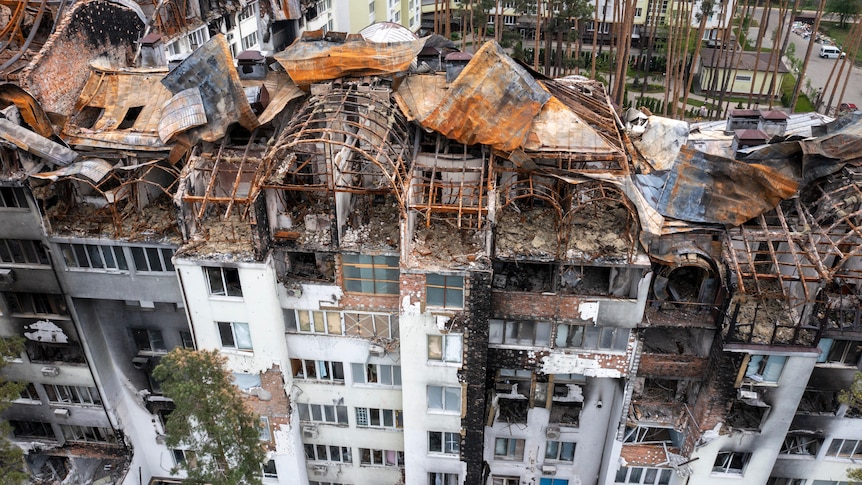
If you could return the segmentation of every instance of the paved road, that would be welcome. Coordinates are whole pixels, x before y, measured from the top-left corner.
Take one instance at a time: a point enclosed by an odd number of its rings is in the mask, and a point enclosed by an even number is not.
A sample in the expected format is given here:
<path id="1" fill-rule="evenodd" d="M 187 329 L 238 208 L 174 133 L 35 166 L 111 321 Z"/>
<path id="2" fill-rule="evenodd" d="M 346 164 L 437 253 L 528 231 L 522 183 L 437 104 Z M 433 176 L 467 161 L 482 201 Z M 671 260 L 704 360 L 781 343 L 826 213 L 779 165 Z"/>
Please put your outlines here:
<path id="1" fill-rule="evenodd" d="M 823 94 L 823 100 L 821 112 L 823 112 L 831 94 L 842 60 L 838 59 L 820 59 L 819 52 L 821 44 L 814 43 L 809 64 L 803 81 L 810 81 L 812 87 L 822 89 L 826 84 L 831 72 L 836 65 L 829 90 Z M 857 67 L 852 67 L 850 79 L 844 92 L 843 102 L 853 103 L 862 108 L 862 71 Z M 768 23 L 765 27 L 767 31 L 763 41 L 766 47 L 771 47 L 771 32 L 778 28 L 779 18 L 779 13 L 777 9 L 772 9 Z M 800 35 L 790 32 L 790 42 L 796 45 L 796 58 L 803 59 L 810 39 L 803 39 Z M 838 84 L 838 88 L 833 99 L 833 107 L 838 101 L 847 73 L 847 69 L 850 64 L 849 59 Z M 759 27 L 750 28 L 749 38 L 753 44 L 758 34 Z M 753 16 L 759 23 L 762 16 L 762 9 L 757 8 Z M 780 38 L 783 43 L 783 32 Z M 790 27 L 789 21 L 786 28 Z M 786 62 L 789 68 L 790 63 Z"/>

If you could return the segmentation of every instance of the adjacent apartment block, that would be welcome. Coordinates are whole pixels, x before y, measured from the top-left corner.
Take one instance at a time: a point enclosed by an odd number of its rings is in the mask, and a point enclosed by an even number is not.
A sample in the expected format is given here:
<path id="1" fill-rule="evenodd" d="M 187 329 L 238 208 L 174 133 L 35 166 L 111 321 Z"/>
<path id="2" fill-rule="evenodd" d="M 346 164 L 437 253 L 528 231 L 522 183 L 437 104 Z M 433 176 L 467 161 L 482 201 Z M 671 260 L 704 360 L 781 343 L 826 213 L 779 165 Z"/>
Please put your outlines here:
<path id="1" fill-rule="evenodd" d="M 862 124 L 850 117 L 814 128 L 815 134 L 737 152 L 744 122 L 774 133 L 790 133 L 794 120 L 771 112 L 736 113 L 726 130 L 691 132 L 688 123 L 614 109 L 601 83 L 581 78 L 549 79 L 522 66 L 491 41 L 472 54 L 457 53 L 441 38 L 417 39 L 408 28 L 387 27 L 386 42 L 325 30 L 309 32 L 270 57 L 252 48 L 236 59 L 227 35 L 216 33 L 171 69 L 157 47 L 136 8 L 99 0 L 78 4 L 15 85 L 0 86 L 5 104 L 0 129 L 0 332 L 25 339 L 25 351 L 5 368 L 6 377 L 26 381 L 26 390 L 3 414 L 39 479 L 137 484 L 179 483 L 175 466 L 194 462 L 195 451 L 164 446 L 164 420 L 175 407 L 150 374 L 163 354 L 179 346 L 223 353 L 248 406 L 260 416 L 260 439 L 268 454 L 260 475 L 266 484 L 557 485 L 764 483 L 818 485 L 843 483 L 862 452 L 859 411 L 836 400 L 852 382 L 862 357 L 859 296 L 862 198 L 857 152 L 862 144 Z M 127 28 L 88 45 L 68 29 L 110 17 L 127 19 Z M 64 79 L 50 76 L 64 61 L 61 52 L 78 52 Z"/>

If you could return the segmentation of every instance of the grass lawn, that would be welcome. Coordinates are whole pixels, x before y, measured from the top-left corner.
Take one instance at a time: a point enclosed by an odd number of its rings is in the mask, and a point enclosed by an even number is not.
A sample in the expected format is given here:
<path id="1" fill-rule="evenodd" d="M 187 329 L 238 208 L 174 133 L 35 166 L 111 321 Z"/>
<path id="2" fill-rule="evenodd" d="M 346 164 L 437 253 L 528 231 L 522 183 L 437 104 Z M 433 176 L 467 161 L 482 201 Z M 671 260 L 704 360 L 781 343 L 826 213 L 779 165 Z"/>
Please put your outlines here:
<path id="1" fill-rule="evenodd" d="M 781 86 L 782 94 L 782 102 L 789 103 L 792 96 L 796 81 L 795 77 L 791 75 L 785 75 Z M 814 106 L 808 97 L 804 94 L 800 92 L 794 111 L 797 113 L 814 112 Z"/>

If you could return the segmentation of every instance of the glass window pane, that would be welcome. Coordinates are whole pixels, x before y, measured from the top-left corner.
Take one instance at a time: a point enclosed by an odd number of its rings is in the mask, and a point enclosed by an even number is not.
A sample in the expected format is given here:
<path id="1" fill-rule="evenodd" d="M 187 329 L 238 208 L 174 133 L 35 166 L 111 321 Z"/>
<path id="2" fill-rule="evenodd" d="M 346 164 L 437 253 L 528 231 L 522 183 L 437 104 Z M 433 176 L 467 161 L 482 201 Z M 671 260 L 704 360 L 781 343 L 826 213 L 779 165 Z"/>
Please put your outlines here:
<path id="1" fill-rule="evenodd" d="M 78 263 L 79 267 L 91 267 L 87 254 L 85 246 L 80 244 L 72 244 Z"/>
<path id="2" fill-rule="evenodd" d="M 310 415 L 309 411 L 308 406 L 307 404 L 300 404 L 299 407 L 299 412 L 300 420 L 308 421 L 310 419 Z"/>
<path id="3" fill-rule="evenodd" d="M 325 333 L 324 317 L 323 312 L 319 311 L 312 312 L 314 323 L 314 332 L 319 333 Z"/>
<path id="4" fill-rule="evenodd" d="M 463 291 L 459 288 L 452 289 L 447 287 L 445 296 L 446 300 L 445 305 L 448 308 L 461 308 L 463 305 Z"/>
<path id="5" fill-rule="evenodd" d="M 504 326 L 502 320 L 497 320 L 493 319 L 490 320 L 489 333 L 489 342 L 499 344 L 503 343 L 503 332 Z"/>
<path id="6" fill-rule="evenodd" d="M 233 268 L 223 268 L 223 270 L 226 286 L 227 284 L 227 295 L 239 297 L 243 296 L 239 277 L 237 269 Z"/>
<path id="7" fill-rule="evenodd" d="M 429 451 L 434 452 L 442 452 L 442 433 L 438 432 L 429 432 Z"/>
<path id="8" fill-rule="evenodd" d="M 237 348 L 242 349 L 249 350 L 253 348 L 250 334 L 249 325 L 246 323 L 234 323 L 234 328 L 236 336 Z"/>
<path id="9" fill-rule="evenodd" d="M 221 268 L 215 267 L 204 267 L 210 286 L 210 293 L 214 295 L 225 295 L 225 290 L 221 272 Z M 137 266 L 137 259 L 136 264 Z"/>
<path id="10" fill-rule="evenodd" d="M 113 251 L 115 248 L 107 246 L 102 247 L 105 264 L 106 268 L 117 268 L 116 263 L 113 256 Z"/>
<path id="11" fill-rule="evenodd" d="M 104 266 L 99 247 L 95 245 L 91 245 L 87 244 L 86 247 L 89 255 L 92 268 L 103 268 Z"/>
<path id="12" fill-rule="evenodd" d="M 233 334 L 230 322 L 219 322 L 218 325 L 222 346 L 231 348 L 235 347 L 235 343 Z"/>
<path id="13" fill-rule="evenodd" d="M 339 312 L 326 312 L 327 326 L 327 331 L 329 334 L 340 335 L 342 334 L 341 325 L 341 320 Z"/>
<path id="14" fill-rule="evenodd" d="M 445 360 L 448 362 L 461 362 L 462 356 L 462 335 L 447 335 L 445 339 L 446 340 L 445 353 Z"/>
<path id="15" fill-rule="evenodd" d="M 445 387 L 445 400 L 446 410 L 450 411 L 454 411 L 461 412 L 461 387 Z"/>
<path id="16" fill-rule="evenodd" d="M 311 405 L 312 417 L 313 420 L 318 421 L 322 421 L 323 419 L 322 410 L 320 405 Z"/>
<path id="17" fill-rule="evenodd" d="M 573 461 L 575 449 L 575 444 L 570 442 L 564 442 L 561 449 L 560 456 L 561 460 L 569 461 Z"/>
<path id="18" fill-rule="evenodd" d="M 300 331 L 309 332 L 311 331 L 310 320 L 310 311 L 298 311 L 299 323 L 299 327 Z"/>
<path id="19" fill-rule="evenodd" d="M 433 335 L 428 335 L 428 359 L 433 360 L 443 360 L 443 351 L 442 347 L 443 343 L 443 336 Z"/>
<path id="20" fill-rule="evenodd" d="M 137 271 L 147 271 L 149 270 L 145 255 L 144 254 L 144 249 L 139 247 L 132 247 L 131 250 L 135 267 Z M 212 283 L 210 286 L 211 290 L 213 288 Z M 207 268 L 208 275 L 210 268 Z"/>
<path id="21" fill-rule="evenodd" d="M 650 484 L 654 484 L 656 479 L 658 470 L 654 468 L 648 468 L 645 470 L 644 479 L 644 483 Z"/>
<path id="22" fill-rule="evenodd" d="M 173 272 L 175 269 L 172 263 L 171 259 L 173 255 L 174 251 L 171 249 L 162 249 L 161 251 L 166 271 Z"/>
<path id="23" fill-rule="evenodd" d="M 393 372 L 393 385 L 397 386 L 401 386 L 402 385 L 401 376 L 401 370 L 400 366 L 393 366 L 392 370 Z"/>
<path id="24" fill-rule="evenodd" d="M 335 411 L 334 406 L 328 405 L 324 407 L 324 415 L 325 421 L 330 422 L 335 422 Z"/>
<path id="25" fill-rule="evenodd" d="M 353 383 L 366 383 L 365 371 L 365 367 L 363 364 L 355 363 L 351 363 L 351 370 L 353 378 Z"/>
<path id="26" fill-rule="evenodd" d="M 344 375 L 343 364 L 340 362 L 332 362 L 332 379 L 342 381 L 344 380 Z"/>
<path id="27" fill-rule="evenodd" d="M 384 409 L 382 412 L 383 422 L 383 426 L 390 427 L 394 427 L 394 414 L 393 410 Z"/>
<path id="28" fill-rule="evenodd" d="M 628 483 L 640 483 L 643 470 L 644 469 L 640 468 L 635 467 L 630 469 L 631 471 L 629 477 Z"/>
<path id="29" fill-rule="evenodd" d="M 336 408 L 337 422 L 343 424 L 347 424 L 348 420 L 347 419 L 347 407 L 345 406 L 336 406 Z"/>
<path id="30" fill-rule="evenodd" d="M 439 386 L 428 386 L 427 391 L 428 409 L 441 410 L 443 409 L 443 389 Z"/>
<path id="31" fill-rule="evenodd" d="M 546 444 L 546 449 L 545 458 L 547 459 L 556 460 L 558 456 L 559 450 L 559 442 L 553 441 L 548 441 Z"/>
<path id="32" fill-rule="evenodd" d="M 159 257 L 159 252 L 157 248 L 146 248 L 146 251 L 150 267 L 150 271 L 164 271 Z"/>
<path id="33" fill-rule="evenodd" d="M 541 322 L 536 324 L 536 333 L 535 344 L 538 345 L 546 346 L 550 344 L 551 325 L 552 324 L 548 323 Z"/>

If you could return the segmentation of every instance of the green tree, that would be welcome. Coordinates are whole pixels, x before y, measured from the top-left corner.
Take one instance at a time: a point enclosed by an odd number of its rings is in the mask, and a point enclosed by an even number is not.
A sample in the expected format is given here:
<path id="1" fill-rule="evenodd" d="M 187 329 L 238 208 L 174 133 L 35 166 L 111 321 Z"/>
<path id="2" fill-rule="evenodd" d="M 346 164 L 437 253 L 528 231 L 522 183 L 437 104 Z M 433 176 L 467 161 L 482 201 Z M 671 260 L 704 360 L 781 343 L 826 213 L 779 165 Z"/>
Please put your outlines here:
<path id="1" fill-rule="evenodd" d="M 226 359 L 216 351 L 195 351 L 184 349 L 175 349 L 164 357 L 153 372 L 154 377 L 160 381 L 164 394 L 175 402 L 176 408 L 168 417 L 166 424 L 166 444 L 172 448 L 187 448 L 195 453 L 195 460 L 187 460 L 182 467 L 188 474 L 189 482 L 215 485 L 260 484 L 261 465 L 266 457 L 259 440 L 259 418 L 247 408 L 238 389 L 232 382 L 233 376 L 225 367 Z"/>
<path id="2" fill-rule="evenodd" d="M 5 438 L 11 433 L 9 423 L 5 421 L 0 421 L 0 485 L 19 485 L 29 478 L 25 470 L 23 458 L 23 451 Z M 10 358 L 18 357 L 23 349 L 23 342 L 18 338 L 0 338 L 0 372 Z M 23 387 L 22 383 L 6 380 L 0 377 L 0 411 L 6 408 L 12 400 L 18 398 Z"/>
<path id="3" fill-rule="evenodd" d="M 834 13 L 839 16 L 841 28 L 846 28 L 846 22 L 848 18 L 855 18 L 862 10 L 862 0 L 828 0 L 826 7 L 826 11 Z"/>
<path id="4" fill-rule="evenodd" d="M 856 469 L 848 469 L 847 474 L 851 484 L 857 484 L 862 483 L 862 468 L 858 468 Z"/>

